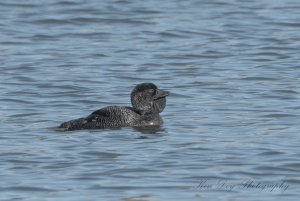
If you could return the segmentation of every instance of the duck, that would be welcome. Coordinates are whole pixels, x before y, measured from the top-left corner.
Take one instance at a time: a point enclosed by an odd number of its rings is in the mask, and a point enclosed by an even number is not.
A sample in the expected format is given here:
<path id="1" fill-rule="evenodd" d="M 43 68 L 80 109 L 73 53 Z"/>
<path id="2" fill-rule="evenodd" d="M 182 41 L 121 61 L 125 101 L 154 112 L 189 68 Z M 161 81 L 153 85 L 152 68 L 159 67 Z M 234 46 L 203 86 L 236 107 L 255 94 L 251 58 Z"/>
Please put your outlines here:
<path id="1" fill-rule="evenodd" d="M 79 118 L 64 122 L 58 126 L 56 130 L 65 131 L 79 130 L 86 129 L 111 129 L 125 127 L 140 127 L 155 126 L 159 126 L 163 124 L 163 120 L 160 114 L 166 106 L 166 97 L 170 94 L 168 91 L 159 89 L 155 84 L 151 83 L 142 83 L 135 86 L 131 93 L 131 103 L 132 107 L 114 106 L 108 106 L 93 112 L 89 115 L 87 117 Z"/>

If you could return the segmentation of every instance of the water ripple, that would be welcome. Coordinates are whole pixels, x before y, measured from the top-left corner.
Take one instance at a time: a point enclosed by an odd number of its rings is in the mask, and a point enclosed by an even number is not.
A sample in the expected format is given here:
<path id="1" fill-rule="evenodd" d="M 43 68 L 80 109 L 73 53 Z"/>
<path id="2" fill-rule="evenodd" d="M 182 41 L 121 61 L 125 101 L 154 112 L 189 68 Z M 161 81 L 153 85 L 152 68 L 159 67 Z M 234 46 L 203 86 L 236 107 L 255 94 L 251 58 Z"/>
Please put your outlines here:
<path id="1" fill-rule="evenodd" d="M 263 200 L 298 200 L 300 196 L 299 189 L 299 109 L 300 75 L 298 58 L 300 54 L 299 30 L 300 4 L 296 1 L 212 1 L 208 0 L 166 1 L 131 1 L 127 0 L 97 1 L 67 0 L 23 1 L 0 1 L 0 65 L 0 134 L 0 170 L 1 198 L 8 200 L 55 200 L 59 199 L 86 200 L 86 194 L 92 200 L 196 200 L 200 197 L 204 200 L 257 200 L 257 195 Z M 111 130 L 80 130 L 72 132 L 57 132 L 52 128 L 67 120 L 88 115 L 94 110 L 111 105 L 130 106 L 130 94 L 133 86 L 141 82 L 152 82 L 172 93 L 167 100 L 167 106 L 162 113 L 164 125 L 158 128 L 126 128 Z M 269 192 L 255 189 L 234 189 L 231 193 L 223 189 L 202 190 L 197 187 L 201 181 L 216 182 L 225 181 L 242 184 L 249 181 L 278 185 L 283 181 L 289 185 L 286 191 Z"/>

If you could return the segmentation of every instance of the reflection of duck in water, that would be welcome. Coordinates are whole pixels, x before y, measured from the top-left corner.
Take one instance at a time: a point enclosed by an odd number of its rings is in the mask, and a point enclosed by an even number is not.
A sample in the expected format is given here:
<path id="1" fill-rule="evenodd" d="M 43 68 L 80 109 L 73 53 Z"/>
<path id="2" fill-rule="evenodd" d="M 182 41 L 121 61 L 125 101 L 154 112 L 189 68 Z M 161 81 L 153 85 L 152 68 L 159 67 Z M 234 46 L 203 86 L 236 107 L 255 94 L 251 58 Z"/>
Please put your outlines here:
<path id="1" fill-rule="evenodd" d="M 132 107 L 109 106 L 95 111 L 85 118 L 81 118 L 68 121 L 61 124 L 57 129 L 65 131 L 69 130 L 92 129 L 96 129 L 115 128 L 127 126 L 139 127 L 148 126 L 157 126 L 162 125 L 163 121 L 159 113 L 162 112 L 166 105 L 166 98 L 169 94 L 169 92 L 158 89 L 154 84 L 150 83 L 143 83 L 137 85 L 133 90 L 131 94 L 131 99 Z"/>

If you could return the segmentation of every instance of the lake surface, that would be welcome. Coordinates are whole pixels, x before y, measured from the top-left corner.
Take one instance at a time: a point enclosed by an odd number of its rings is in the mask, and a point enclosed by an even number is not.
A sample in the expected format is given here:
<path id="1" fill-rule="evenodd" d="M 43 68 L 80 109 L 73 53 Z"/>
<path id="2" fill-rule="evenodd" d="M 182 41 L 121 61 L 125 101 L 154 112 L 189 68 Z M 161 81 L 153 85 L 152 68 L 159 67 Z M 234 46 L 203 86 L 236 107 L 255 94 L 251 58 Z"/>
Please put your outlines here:
<path id="1" fill-rule="evenodd" d="M 271 0 L 236 1 L 206 0 L 166 1 L 152 0 L 146 1 L 114 0 L 98 1 L 36 0 L 20 1 L 5 0 L 0 3 L 0 200 L 63 201 L 86 200 L 125 201 L 218 200 L 222 201 L 243 200 L 298 200 L 300 196 L 300 61 L 300 0 L 275 1 Z M 135 85 L 144 82 L 153 82 L 161 88 L 169 90 L 172 94 L 167 99 L 167 107 L 162 113 L 165 123 L 160 129 L 144 130 L 129 128 L 110 130 L 86 130 L 70 132 L 57 132 L 50 128 L 58 125 L 64 121 L 89 115 L 92 111 L 110 105 L 130 106 L 130 92 Z"/>

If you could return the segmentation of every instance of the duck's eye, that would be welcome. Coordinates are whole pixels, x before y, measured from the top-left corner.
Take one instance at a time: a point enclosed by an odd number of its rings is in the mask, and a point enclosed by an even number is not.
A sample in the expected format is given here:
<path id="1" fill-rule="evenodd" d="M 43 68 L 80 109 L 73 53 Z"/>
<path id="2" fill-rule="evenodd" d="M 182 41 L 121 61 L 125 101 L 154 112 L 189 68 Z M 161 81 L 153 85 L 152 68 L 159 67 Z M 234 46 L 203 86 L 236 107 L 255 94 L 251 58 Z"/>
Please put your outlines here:
<path id="1" fill-rule="evenodd" d="M 155 93 L 155 90 L 153 89 L 149 89 L 150 94 L 151 93 Z"/>

